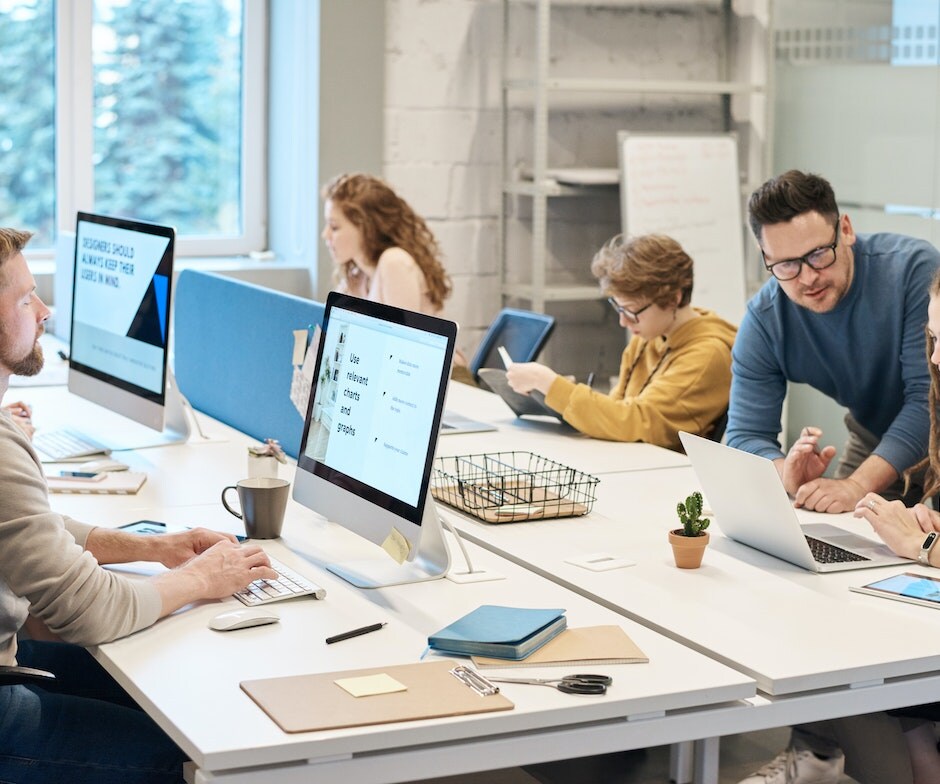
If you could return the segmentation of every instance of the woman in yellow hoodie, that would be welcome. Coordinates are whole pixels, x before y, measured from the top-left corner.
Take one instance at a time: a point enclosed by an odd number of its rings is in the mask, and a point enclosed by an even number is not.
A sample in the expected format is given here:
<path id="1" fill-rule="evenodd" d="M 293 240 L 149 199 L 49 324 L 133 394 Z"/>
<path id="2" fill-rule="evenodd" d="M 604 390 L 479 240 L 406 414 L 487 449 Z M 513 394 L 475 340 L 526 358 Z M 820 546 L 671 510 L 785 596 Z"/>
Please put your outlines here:
<path id="1" fill-rule="evenodd" d="M 658 234 L 627 238 L 618 235 L 608 242 L 593 258 L 591 269 L 612 307 L 619 313 L 620 324 L 633 334 L 622 356 L 618 383 L 608 396 L 595 391 L 585 384 L 575 384 L 540 363 L 514 363 L 507 372 L 510 385 L 519 393 L 541 390 L 548 405 L 560 413 L 568 423 L 589 436 L 610 440 L 647 442 L 680 451 L 679 430 L 708 436 L 728 407 L 731 374 L 731 349 L 737 328 L 709 311 L 692 307 L 693 261 L 675 240 Z"/>

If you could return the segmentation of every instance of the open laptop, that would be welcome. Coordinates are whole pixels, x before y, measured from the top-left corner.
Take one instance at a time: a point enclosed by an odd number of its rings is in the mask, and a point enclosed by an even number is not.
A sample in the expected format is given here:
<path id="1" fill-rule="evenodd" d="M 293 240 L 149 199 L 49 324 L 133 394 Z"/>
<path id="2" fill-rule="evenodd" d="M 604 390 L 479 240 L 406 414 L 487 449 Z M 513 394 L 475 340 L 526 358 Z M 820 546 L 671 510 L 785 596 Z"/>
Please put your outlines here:
<path id="1" fill-rule="evenodd" d="M 773 461 L 680 431 L 679 436 L 715 516 L 715 521 L 725 536 L 811 571 L 828 572 L 898 564 L 910 564 L 909 560 L 897 556 L 886 546 L 826 523 L 801 525 L 791 500 L 785 490 Z"/>
<path id="2" fill-rule="evenodd" d="M 456 412 L 445 409 L 442 416 L 440 430 L 440 435 L 496 431 L 498 429 L 495 425 L 472 419 Z"/>

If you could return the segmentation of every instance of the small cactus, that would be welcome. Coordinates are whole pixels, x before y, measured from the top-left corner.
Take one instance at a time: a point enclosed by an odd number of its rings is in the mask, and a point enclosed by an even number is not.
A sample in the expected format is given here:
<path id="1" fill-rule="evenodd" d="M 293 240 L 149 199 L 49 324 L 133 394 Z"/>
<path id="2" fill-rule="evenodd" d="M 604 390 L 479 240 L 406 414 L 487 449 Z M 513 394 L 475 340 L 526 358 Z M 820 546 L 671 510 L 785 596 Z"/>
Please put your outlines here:
<path id="1" fill-rule="evenodd" d="M 677 506 L 677 513 L 683 529 L 683 535 L 689 537 L 699 536 L 708 528 L 710 520 L 701 516 L 703 501 L 702 494 L 696 491 L 686 498 L 685 503 L 679 502 Z"/>

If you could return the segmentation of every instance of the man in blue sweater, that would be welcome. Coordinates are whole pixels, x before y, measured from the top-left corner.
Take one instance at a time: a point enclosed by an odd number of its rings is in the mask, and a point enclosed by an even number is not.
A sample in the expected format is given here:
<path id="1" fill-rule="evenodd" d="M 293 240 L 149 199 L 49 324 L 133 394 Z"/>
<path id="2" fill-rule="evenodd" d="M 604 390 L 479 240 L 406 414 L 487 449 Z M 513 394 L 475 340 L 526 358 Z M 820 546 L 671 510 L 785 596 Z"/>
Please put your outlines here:
<path id="1" fill-rule="evenodd" d="M 727 441 L 730 446 L 773 459 L 795 504 L 816 511 L 837 513 L 853 510 L 858 500 L 872 490 L 890 499 L 902 497 L 902 472 L 925 456 L 928 438 L 928 370 L 924 346 L 929 281 L 940 262 L 940 253 L 926 241 L 893 234 L 855 235 L 849 216 L 840 214 L 830 184 L 819 176 L 790 171 L 765 183 L 749 200 L 749 219 L 772 277 L 749 303 L 733 350 L 732 381 Z M 831 446 L 820 448 L 821 431 L 809 423 L 785 456 L 777 439 L 781 424 L 781 410 L 788 382 L 808 383 L 847 409 L 848 442 L 832 479 L 821 477 L 837 451 Z M 912 502 L 920 500 L 916 487 L 910 495 Z"/>
<path id="2" fill-rule="evenodd" d="M 749 198 L 749 221 L 772 277 L 749 302 L 732 353 L 732 380 L 727 437 L 730 446 L 772 459 L 796 505 L 814 511 L 836 513 L 851 511 L 866 492 L 876 492 L 889 499 L 905 498 L 909 505 L 921 500 L 921 488 L 914 485 L 904 497 L 902 473 L 926 455 L 929 429 L 928 401 L 929 377 L 924 343 L 929 284 L 940 263 L 940 254 L 929 242 L 893 234 L 856 235 L 848 215 L 840 214 L 831 185 L 822 177 L 793 170 L 768 181 Z M 822 723 L 794 727 L 790 748 L 741 784 L 824 784 L 838 781 L 843 758 L 837 741 L 838 727 Z M 788 381 L 809 384 L 847 409 L 848 441 L 831 479 L 823 475 L 836 453 L 835 446 L 820 446 L 821 429 L 808 423 L 786 455 L 777 440 Z"/>

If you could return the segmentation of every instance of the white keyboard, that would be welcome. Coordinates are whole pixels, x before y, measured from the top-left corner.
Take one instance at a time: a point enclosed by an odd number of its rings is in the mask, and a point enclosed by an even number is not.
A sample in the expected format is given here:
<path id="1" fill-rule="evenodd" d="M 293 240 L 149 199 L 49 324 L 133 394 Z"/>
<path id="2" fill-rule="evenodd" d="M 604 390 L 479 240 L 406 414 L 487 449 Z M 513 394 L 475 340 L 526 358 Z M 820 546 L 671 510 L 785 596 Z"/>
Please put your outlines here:
<path id="1" fill-rule="evenodd" d="M 233 594 L 239 601 L 248 606 L 255 606 L 285 599 L 309 595 L 317 599 L 323 599 L 327 593 L 324 589 L 289 568 L 269 555 L 271 566 L 279 575 L 278 580 L 256 580 L 245 588 Z"/>
<path id="2" fill-rule="evenodd" d="M 36 450 L 53 461 L 62 461 L 102 454 L 106 455 L 110 454 L 110 449 L 74 430 L 62 429 L 63 430 L 39 431 L 34 435 L 33 443 Z"/>

